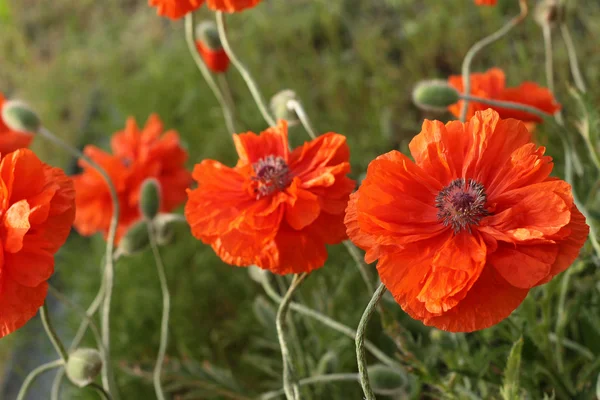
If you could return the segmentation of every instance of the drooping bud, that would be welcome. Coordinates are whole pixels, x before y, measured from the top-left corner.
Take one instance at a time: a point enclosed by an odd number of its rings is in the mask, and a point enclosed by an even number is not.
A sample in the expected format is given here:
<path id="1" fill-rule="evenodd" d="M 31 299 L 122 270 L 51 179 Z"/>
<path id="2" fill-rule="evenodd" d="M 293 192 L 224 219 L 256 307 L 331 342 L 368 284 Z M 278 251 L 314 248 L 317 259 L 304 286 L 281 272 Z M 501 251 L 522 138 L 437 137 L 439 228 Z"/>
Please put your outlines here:
<path id="1" fill-rule="evenodd" d="M 375 364 L 367 368 L 369 377 L 373 391 L 377 394 L 392 396 L 397 395 L 404 390 L 408 383 L 407 378 L 403 372 L 381 364 Z"/>
<path id="2" fill-rule="evenodd" d="M 547 26 L 552 27 L 560 23 L 564 20 L 565 12 L 565 6 L 558 0 L 542 0 L 537 3 L 534 14 L 534 18 L 540 26 Z"/>
<path id="3" fill-rule="evenodd" d="M 178 214 L 163 213 L 159 213 L 153 220 L 153 225 L 154 231 L 158 245 L 165 245 L 170 244 L 173 240 L 175 236 L 175 231 L 178 226 L 187 226 L 187 222 L 183 216 Z"/>
<path id="4" fill-rule="evenodd" d="M 151 220 L 155 218 L 159 211 L 161 206 L 161 187 L 159 182 L 154 178 L 147 178 L 142 184 L 140 190 L 140 212 L 147 220 Z"/>
<path id="5" fill-rule="evenodd" d="M 74 384 L 79 387 L 84 387 L 93 382 L 95 378 L 99 375 L 102 369 L 103 361 L 100 353 L 96 349 L 88 348 L 81 348 L 74 351 L 69 357 L 65 369 L 68 379 Z"/>
<path id="6" fill-rule="evenodd" d="M 412 97 L 414 104 L 419 108 L 426 111 L 441 112 L 446 111 L 448 106 L 456 103 L 460 100 L 460 96 L 459 92 L 445 81 L 441 80 L 427 80 L 418 83 L 413 90 Z"/>
<path id="7" fill-rule="evenodd" d="M 293 108 L 290 108 L 290 101 L 299 101 L 299 99 L 294 91 L 287 89 L 281 91 L 277 93 L 271 98 L 270 105 L 271 110 L 273 114 L 277 120 L 282 119 L 287 121 L 290 126 L 297 124 L 299 120 L 298 116 Z"/>
<path id="8" fill-rule="evenodd" d="M 138 253 L 146 249 L 149 245 L 150 241 L 147 224 L 146 220 L 140 220 L 131 225 L 120 241 L 116 252 L 118 256 L 126 256 Z"/>
<path id="9" fill-rule="evenodd" d="M 223 48 L 222 45 L 215 22 L 208 20 L 199 23 L 196 27 L 195 31 L 196 45 L 198 51 L 206 64 L 210 70 L 216 73 L 223 73 L 228 69 L 230 62 L 229 58 Z"/>
<path id="10" fill-rule="evenodd" d="M 41 122 L 37 114 L 25 103 L 17 100 L 13 100 L 6 102 L 2 108 L 1 118 L 9 129 L 19 132 L 37 133 L 41 126 Z"/>

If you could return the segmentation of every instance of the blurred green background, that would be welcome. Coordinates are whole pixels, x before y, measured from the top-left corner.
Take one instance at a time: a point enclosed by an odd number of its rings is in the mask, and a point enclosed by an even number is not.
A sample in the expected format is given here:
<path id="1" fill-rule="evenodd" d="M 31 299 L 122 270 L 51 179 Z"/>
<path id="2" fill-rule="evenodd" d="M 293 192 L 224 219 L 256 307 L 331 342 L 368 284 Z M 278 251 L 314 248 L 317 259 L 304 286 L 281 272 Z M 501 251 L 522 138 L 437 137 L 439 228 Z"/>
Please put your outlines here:
<path id="1" fill-rule="evenodd" d="M 392 149 L 404 150 L 427 116 L 411 104 L 411 90 L 416 81 L 458 74 L 465 51 L 476 41 L 494 31 L 519 10 L 516 0 L 500 0 L 497 7 L 476 7 L 471 0 L 265 0 L 254 9 L 227 17 L 232 46 L 249 68 L 266 98 L 285 88 L 296 90 L 319 132 L 335 131 L 347 135 L 351 150 L 352 176 L 358 179 L 373 158 Z M 167 128 L 176 128 L 189 151 L 189 167 L 207 157 L 233 164 L 236 158 L 217 103 L 197 70 L 186 48 L 182 22 L 162 18 L 142 0 L 0 0 L 0 89 L 7 97 L 24 99 L 37 109 L 47 127 L 79 148 L 90 142 L 106 148 L 111 134 L 123 128 L 127 117 L 133 115 L 141 126 L 151 113 L 158 113 Z M 524 336 L 519 398 L 595 399 L 600 362 L 600 296 L 596 263 L 587 247 L 581 262 L 543 288 L 536 288 L 512 317 L 493 328 L 473 334 L 449 334 L 425 327 L 405 316 L 392 299 L 383 303 L 389 317 L 395 321 L 384 330 L 376 317 L 370 325 L 368 338 L 402 363 L 400 390 L 394 398 L 500 399 L 507 357 L 513 343 Z M 172 245 L 163 249 L 173 301 L 168 361 L 165 367 L 166 385 L 174 399 L 247 399 L 281 387 L 281 360 L 274 323 L 276 308 L 245 269 L 227 266 L 183 228 Z M 113 307 L 113 355 L 123 399 L 142 399 L 155 397 L 149 378 L 158 349 L 161 302 L 160 289 L 150 252 L 118 262 Z M 325 267 L 312 275 L 296 299 L 354 328 L 370 296 L 354 264 L 342 246 L 334 246 Z M 356 373 L 354 342 L 314 321 L 294 315 L 294 354 L 301 378 L 326 373 Z M 528 79 L 545 85 L 542 31 L 531 17 L 506 38 L 488 48 L 473 62 L 475 72 L 497 65 L 505 70 L 510 86 Z M 82 238 L 74 234 L 58 256 L 53 284 L 85 308 L 91 301 L 98 287 L 104 242 L 100 237 Z M 588 100 L 598 108 L 600 72 L 600 3 L 596 0 L 568 2 L 568 20 L 590 92 Z M 9 359 L 13 349 L 19 349 L 11 363 L 13 384 L 29 372 L 19 365 L 32 343 L 45 342 L 37 317 L 24 329 L 0 341 L 0 359 Z M 266 126 L 238 73 L 232 68 L 226 73 L 236 104 L 236 123 L 239 131 L 260 131 Z M 557 33 L 555 39 L 557 92 L 571 128 L 578 112 L 567 90 L 571 83 L 566 51 Z M 303 399 L 361 399 L 360 386 L 355 382 L 319 384 L 303 390 Z M 74 172 L 74 160 L 61 150 L 38 138 L 32 148 L 46 161 Z M 556 175 L 563 175 L 563 150 L 555 132 L 541 126 L 535 137 L 557 161 Z M 79 320 L 74 311 L 67 309 L 54 317 L 68 343 Z M 95 399 L 97 395 L 65 385 L 61 399 Z M 592 173 L 578 177 L 580 195 L 597 190 Z M 589 163 L 575 128 L 568 131 L 580 152 L 585 173 Z M 295 146 L 308 139 L 298 126 L 289 133 Z M 196 19 L 215 17 L 203 6 Z M 285 287 L 285 278 L 272 283 Z M 85 344 L 94 345 L 91 335 Z"/>

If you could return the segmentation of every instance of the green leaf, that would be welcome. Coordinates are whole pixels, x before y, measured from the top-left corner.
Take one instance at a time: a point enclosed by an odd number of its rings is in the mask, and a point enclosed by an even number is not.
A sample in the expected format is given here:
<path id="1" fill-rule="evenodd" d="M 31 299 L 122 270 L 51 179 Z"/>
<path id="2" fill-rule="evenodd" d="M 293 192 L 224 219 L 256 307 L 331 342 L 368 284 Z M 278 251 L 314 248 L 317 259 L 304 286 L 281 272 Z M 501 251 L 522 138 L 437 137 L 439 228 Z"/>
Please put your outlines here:
<path id="1" fill-rule="evenodd" d="M 504 376 L 504 384 L 501 390 L 501 395 L 504 400 L 518 400 L 522 398 L 520 394 L 520 383 L 519 381 L 521 369 L 521 356 L 524 340 L 521 336 L 514 344 L 510 352 L 507 363 Z"/>

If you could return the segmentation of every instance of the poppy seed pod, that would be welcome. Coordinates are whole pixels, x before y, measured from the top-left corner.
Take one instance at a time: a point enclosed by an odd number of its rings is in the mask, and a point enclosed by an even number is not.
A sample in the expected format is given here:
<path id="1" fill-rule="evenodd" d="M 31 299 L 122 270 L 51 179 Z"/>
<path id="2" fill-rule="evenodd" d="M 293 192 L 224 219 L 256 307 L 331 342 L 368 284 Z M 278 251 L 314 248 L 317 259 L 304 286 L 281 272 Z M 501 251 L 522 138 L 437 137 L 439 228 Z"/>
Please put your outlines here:
<path id="1" fill-rule="evenodd" d="M 1 117 L 8 128 L 14 131 L 20 132 L 37 133 L 41 126 L 41 122 L 38 116 L 28 105 L 23 102 L 14 100 L 5 103 L 2 109 Z"/>
<path id="2" fill-rule="evenodd" d="M 208 49 L 213 50 L 221 50 L 222 46 L 217 27 L 215 22 L 211 20 L 206 20 L 197 24 L 195 30 L 195 37 L 197 41 L 201 41 Z"/>
<path id="3" fill-rule="evenodd" d="M 276 119 L 281 120 L 287 121 L 289 125 L 294 125 L 298 123 L 299 119 L 295 111 L 288 106 L 290 101 L 299 101 L 299 99 L 294 91 L 287 89 L 279 92 L 272 97 L 270 103 L 270 107 Z"/>
<path id="4" fill-rule="evenodd" d="M 399 394 L 407 384 L 407 378 L 402 372 L 391 368 L 381 364 L 375 364 L 367 368 L 372 388 L 375 393 L 378 394 L 391 396 Z"/>
<path id="5" fill-rule="evenodd" d="M 161 206 L 161 187 L 159 182 L 154 178 L 147 178 L 142 184 L 140 191 L 140 212 L 147 220 L 151 220 L 155 218 L 159 211 Z"/>
<path id="6" fill-rule="evenodd" d="M 150 243 L 150 241 L 147 224 L 146 220 L 140 220 L 131 225 L 120 241 L 117 250 L 117 254 L 126 256 L 138 253 L 146 249 Z"/>
<path id="7" fill-rule="evenodd" d="M 447 107 L 458 102 L 460 98 L 459 92 L 445 81 L 441 80 L 427 80 L 418 83 L 413 90 L 412 97 L 414 104 L 419 108 L 425 111 L 442 112 L 446 111 Z"/>
<path id="8" fill-rule="evenodd" d="M 102 369 L 103 361 L 100 353 L 96 349 L 88 348 L 79 348 L 70 355 L 65 368 L 66 374 L 70 381 L 78 387 L 84 387 L 93 382 L 95 378 L 99 375 Z"/>

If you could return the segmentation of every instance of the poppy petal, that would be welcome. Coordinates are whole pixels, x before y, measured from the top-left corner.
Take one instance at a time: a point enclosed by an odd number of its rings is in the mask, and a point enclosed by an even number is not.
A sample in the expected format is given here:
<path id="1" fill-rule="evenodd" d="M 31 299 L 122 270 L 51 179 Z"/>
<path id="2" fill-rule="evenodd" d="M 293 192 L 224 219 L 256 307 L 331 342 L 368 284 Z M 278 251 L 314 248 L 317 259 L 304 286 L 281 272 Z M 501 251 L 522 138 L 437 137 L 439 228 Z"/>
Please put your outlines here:
<path id="1" fill-rule="evenodd" d="M 282 157 L 287 163 L 288 159 L 288 133 L 287 122 L 281 119 L 276 127 L 272 127 L 263 132 L 259 136 L 251 132 L 240 134 L 234 134 L 233 138 L 236 150 L 239 156 L 239 160 L 237 166 L 241 166 L 256 163 L 261 159 L 268 156 Z"/>

